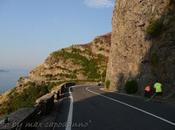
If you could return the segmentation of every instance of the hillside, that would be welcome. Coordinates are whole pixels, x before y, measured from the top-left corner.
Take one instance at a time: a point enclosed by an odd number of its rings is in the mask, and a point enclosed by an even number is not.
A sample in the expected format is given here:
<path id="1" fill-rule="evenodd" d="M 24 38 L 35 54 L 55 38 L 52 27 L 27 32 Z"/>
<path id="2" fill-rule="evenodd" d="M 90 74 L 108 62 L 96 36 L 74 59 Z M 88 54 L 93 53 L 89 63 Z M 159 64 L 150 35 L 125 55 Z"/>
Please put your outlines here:
<path id="1" fill-rule="evenodd" d="M 0 115 L 6 114 L 14 111 L 22 107 L 32 106 L 37 98 L 47 93 L 60 84 L 67 81 L 82 82 L 80 83 L 89 82 L 96 82 L 101 80 L 105 80 L 107 64 L 111 42 L 111 33 L 109 33 L 104 35 L 96 37 L 93 41 L 87 44 L 79 45 L 73 45 L 67 48 L 61 49 L 50 54 L 43 64 L 40 65 L 31 71 L 28 77 L 21 77 L 16 84 L 16 87 L 6 92 L 0 96 Z"/>
<path id="2" fill-rule="evenodd" d="M 107 35 L 100 36 L 94 39 L 91 43 L 82 45 L 73 45 L 70 47 L 59 50 L 52 53 L 49 56 L 42 65 L 38 66 L 38 67 L 31 71 L 29 76 L 31 80 L 48 81 L 52 81 L 57 80 L 61 81 L 70 80 L 100 80 L 101 76 L 102 73 L 106 70 L 106 66 L 108 59 L 110 44 L 110 34 L 105 34 Z M 104 78 L 105 74 L 103 77 Z"/>
<path id="3" fill-rule="evenodd" d="M 144 92 L 143 91 L 143 87 L 148 84 L 158 81 L 163 84 L 164 88 L 165 95 L 174 92 L 174 88 L 175 84 L 174 80 L 175 78 L 175 65 L 174 67 L 175 59 L 175 4 L 174 0 L 163 0 L 159 1 L 151 0 L 131 0 L 125 1 L 121 0 L 117 0 L 114 11 L 113 18 L 112 26 L 113 30 L 112 33 L 111 46 L 111 50 L 107 72 L 107 76 L 106 80 L 110 80 L 110 89 L 115 90 L 122 90 L 125 84 L 129 80 L 134 80 L 138 82 L 140 93 Z"/>

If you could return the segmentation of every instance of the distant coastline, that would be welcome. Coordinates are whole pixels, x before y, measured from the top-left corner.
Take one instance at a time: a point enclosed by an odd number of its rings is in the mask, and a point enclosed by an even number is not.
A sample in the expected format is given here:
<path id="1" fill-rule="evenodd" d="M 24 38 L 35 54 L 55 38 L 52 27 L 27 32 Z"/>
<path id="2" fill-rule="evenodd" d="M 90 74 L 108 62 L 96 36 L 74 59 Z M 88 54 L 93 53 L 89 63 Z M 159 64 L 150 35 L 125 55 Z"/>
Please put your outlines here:
<path id="1" fill-rule="evenodd" d="M 26 76 L 28 75 L 29 69 L 24 69 L 12 70 L 0 69 L 0 94 L 2 94 L 4 92 L 9 90 L 10 89 L 14 88 L 16 85 L 17 80 L 21 77 Z"/>
<path id="2" fill-rule="evenodd" d="M 10 72 L 8 70 L 0 69 L 0 72 Z"/>

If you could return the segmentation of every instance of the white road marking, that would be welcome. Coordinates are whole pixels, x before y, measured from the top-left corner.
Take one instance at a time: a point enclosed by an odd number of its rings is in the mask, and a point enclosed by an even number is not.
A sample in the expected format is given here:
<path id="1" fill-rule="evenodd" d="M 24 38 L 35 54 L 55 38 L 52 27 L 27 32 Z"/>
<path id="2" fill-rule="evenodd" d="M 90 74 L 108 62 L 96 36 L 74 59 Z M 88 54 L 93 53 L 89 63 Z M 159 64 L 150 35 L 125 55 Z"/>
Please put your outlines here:
<path id="1" fill-rule="evenodd" d="M 70 103 L 68 116 L 67 120 L 66 129 L 64 130 L 71 130 L 72 123 L 73 111 L 73 97 L 71 91 L 70 93 L 70 89 L 69 87 L 69 91 L 70 95 L 69 97 L 70 99 Z"/>
<path id="2" fill-rule="evenodd" d="M 123 105 L 131 108 L 146 114 L 156 118 L 169 124 L 175 126 L 175 123 L 163 118 L 151 113 L 136 107 L 128 104 L 126 103 L 113 98 L 106 96 L 96 92 L 89 90 L 89 87 L 86 88 L 87 91 L 96 95 L 98 95 L 105 98 L 113 101 L 119 103 Z"/>
<path id="3" fill-rule="evenodd" d="M 69 97 L 70 99 L 70 103 L 68 116 L 67 120 L 66 129 L 64 130 L 71 130 L 72 126 L 71 128 L 72 124 L 73 110 L 73 98 L 71 90 L 71 88 L 75 88 L 83 86 L 81 85 L 77 85 L 75 86 L 69 87 L 69 92 L 67 92 L 71 95 Z"/>
<path id="4" fill-rule="evenodd" d="M 4 123 L 4 119 L 2 120 L 0 120 L 0 124 L 3 124 Z"/>

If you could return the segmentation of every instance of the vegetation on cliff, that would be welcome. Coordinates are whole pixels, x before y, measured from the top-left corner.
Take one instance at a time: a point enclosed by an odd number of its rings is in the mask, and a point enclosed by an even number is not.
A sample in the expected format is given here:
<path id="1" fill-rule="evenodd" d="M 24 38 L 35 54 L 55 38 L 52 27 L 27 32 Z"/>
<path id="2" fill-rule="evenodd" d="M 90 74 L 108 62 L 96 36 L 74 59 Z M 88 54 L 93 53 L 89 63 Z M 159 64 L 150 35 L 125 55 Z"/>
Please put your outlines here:
<path id="1" fill-rule="evenodd" d="M 26 107 L 32 107 L 35 103 L 36 99 L 48 93 L 49 93 L 50 89 L 54 87 L 54 84 L 41 84 L 39 85 L 34 82 L 28 82 L 25 87 L 21 90 L 17 89 L 19 88 L 14 88 L 8 93 L 6 101 L 2 102 L 4 103 L 0 105 L 0 115 L 7 114 L 8 114 L 19 109 L 19 108 Z"/>
<path id="2" fill-rule="evenodd" d="M 81 66 L 81 70 L 83 71 L 83 74 L 87 76 L 87 79 L 100 79 L 100 73 L 98 69 L 98 62 L 99 64 L 102 60 L 103 62 L 103 58 L 106 58 L 101 55 L 100 55 L 95 58 L 93 56 L 88 59 L 86 56 L 81 55 L 81 53 L 83 53 L 85 54 L 87 50 L 83 52 L 79 49 L 74 48 L 73 47 L 72 52 L 68 52 L 63 49 L 64 50 L 58 51 L 53 53 L 52 55 L 55 59 L 59 59 L 61 57 L 66 60 L 70 59 L 73 63 Z M 72 75 L 69 75 L 71 76 L 67 78 L 76 79 L 77 77 L 76 75 L 77 71 L 76 69 L 75 71 L 71 73 L 73 74 Z"/>

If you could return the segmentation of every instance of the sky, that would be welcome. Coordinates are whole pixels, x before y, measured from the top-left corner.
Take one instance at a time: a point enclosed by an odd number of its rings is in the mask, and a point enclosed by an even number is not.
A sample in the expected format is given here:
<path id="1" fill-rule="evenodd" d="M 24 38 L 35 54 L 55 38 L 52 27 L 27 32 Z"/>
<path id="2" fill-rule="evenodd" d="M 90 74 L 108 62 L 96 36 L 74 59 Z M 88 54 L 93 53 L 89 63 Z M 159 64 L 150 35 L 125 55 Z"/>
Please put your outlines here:
<path id="1" fill-rule="evenodd" d="M 73 44 L 81 44 L 90 42 L 95 37 L 106 33 L 111 31 L 111 24 L 114 0 L 0 0 L 0 69 L 30 69 L 44 62 L 44 61 L 50 53 L 61 48 L 67 47 Z"/>

